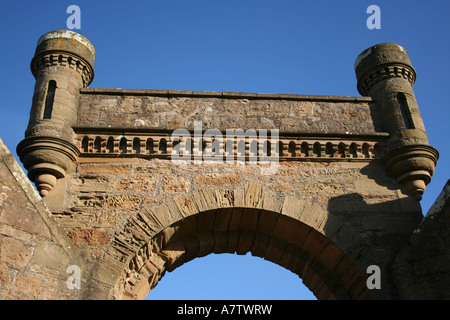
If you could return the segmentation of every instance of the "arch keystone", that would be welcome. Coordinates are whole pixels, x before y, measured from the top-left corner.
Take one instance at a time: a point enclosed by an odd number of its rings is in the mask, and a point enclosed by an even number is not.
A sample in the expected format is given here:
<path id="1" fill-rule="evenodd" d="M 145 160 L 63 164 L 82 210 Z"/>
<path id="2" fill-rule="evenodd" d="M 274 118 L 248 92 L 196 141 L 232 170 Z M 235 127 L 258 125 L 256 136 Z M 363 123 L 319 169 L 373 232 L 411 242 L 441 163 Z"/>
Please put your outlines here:
<path id="1" fill-rule="evenodd" d="M 217 190 L 215 191 L 218 204 L 219 208 L 226 208 L 233 207 L 234 205 L 235 199 L 235 195 L 234 190 L 224 189 L 226 190 Z"/>

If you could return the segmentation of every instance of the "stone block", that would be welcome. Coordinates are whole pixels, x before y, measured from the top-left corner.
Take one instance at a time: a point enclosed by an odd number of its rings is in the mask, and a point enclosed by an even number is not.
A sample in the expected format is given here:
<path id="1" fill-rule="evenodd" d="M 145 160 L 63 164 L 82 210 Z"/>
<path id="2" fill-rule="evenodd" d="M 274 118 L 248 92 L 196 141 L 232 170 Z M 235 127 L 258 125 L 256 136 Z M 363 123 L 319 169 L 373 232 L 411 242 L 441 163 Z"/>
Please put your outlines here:
<path id="1" fill-rule="evenodd" d="M 283 205 L 281 212 L 284 215 L 292 218 L 297 220 L 301 215 L 302 213 L 302 209 L 303 209 L 305 205 L 305 201 L 301 200 L 296 197 L 292 196 L 287 196 L 284 200 Z"/>
<path id="2" fill-rule="evenodd" d="M 11 289 L 11 288 L 13 284 L 14 274 L 13 276 L 12 271 L 5 263 L 1 263 L 0 266 L 0 288 L 7 290 Z"/>
<path id="3" fill-rule="evenodd" d="M 234 190 L 216 190 L 216 197 L 218 204 L 219 208 L 226 208 L 233 207 L 235 198 Z"/>
<path id="4" fill-rule="evenodd" d="M 189 237 L 185 239 L 182 240 L 186 249 L 185 256 L 185 260 L 186 262 L 191 260 L 197 257 L 198 255 L 200 245 L 199 241 L 197 237 Z"/>
<path id="5" fill-rule="evenodd" d="M 200 212 L 205 211 L 216 209 L 218 208 L 218 202 L 217 204 L 216 194 L 214 190 L 204 188 L 206 189 L 197 189 L 193 191 L 192 195 L 195 202 Z"/>
<path id="6" fill-rule="evenodd" d="M 68 234 L 69 239 L 71 240 L 74 245 L 79 246 L 101 246 L 109 244 L 110 238 L 107 231 L 95 229 L 90 229 L 79 229 L 71 230 Z"/>
<path id="7" fill-rule="evenodd" d="M 267 192 L 265 192 L 264 195 L 262 208 L 265 210 L 274 212 L 279 213 L 281 212 L 283 203 Z"/>
<path id="8" fill-rule="evenodd" d="M 202 257 L 207 255 L 211 253 L 213 251 L 215 244 L 215 240 L 214 233 L 211 231 L 204 231 L 206 232 L 201 232 L 197 234 L 197 238 L 199 243 L 198 256 L 198 257 Z"/>
<path id="9" fill-rule="evenodd" d="M 62 247 L 56 244 L 48 242 L 39 242 L 34 249 L 32 258 L 33 270 L 40 271 L 44 267 L 55 270 L 57 274 L 65 274 L 67 266 L 71 264 L 70 262 L 70 258 L 67 254 Z"/>
<path id="10" fill-rule="evenodd" d="M 247 208 L 243 210 L 243 212 L 239 228 L 242 230 L 255 230 L 257 226 L 260 215 L 261 210 L 257 209 L 255 209 Z"/>
<path id="11" fill-rule="evenodd" d="M 0 210 L 0 223 L 4 223 L 11 226 L 15 227 L 21 230 L 25 230 L 30 233 L 44 236 L 50 238 L 51 236 L 50 231 L 47 226 L 42 219 L 40 215 L 36 214 L 35 208 L 28 202 L 26 198 L 22 197 L 18 198 L 15 198 L 15 201 L 20 201 L 14 204 L 14 199 L 11 198 L 7 199 Z"/>
<path id="12" fill-rule="evenodd" d="M 80 202 L 81 206 L 88 208 L 118 209 L 133 210 L 138 209 L 142 201 L 141 197 L 137 197 L 132 195 L 125 194 L 123 195 L 115 195 L 97 196 L 83 197 Z"/>
<path id="13" fill-rule="evenodd" d="M 163 187 L 162 187 L 164 192 L 175 193 L 185 193 L 189 191 L 191 187 L 190 181 L 184 178 L 180 177 L 171 177 L 165 176 L 163 179 Z"/>
<path id="14" fill-rule="evenodd" d="M 9 237 L 14 238 L 21 241 L 25 243 L 29 243 L 32 239 L 32 235 L 31 234 L 6 224 L 0 223 L 0 235 L 5 235 Z"/>
<path id="15" fill-rule="evenodd" d="M 97 175 L 106 174 L 115 175 L 128 174 L 132 171 L 130 166 L 110 165 L 83 165 L 79 167 L 81 168 L 81 174 L 93 174 Z"/>
<path id="16" fill-rule="evenodd" d="M 115 265 L 103 260 L 96 267 L 93 273 L 91 286 L 95 286 L 95 290 L 100 290 L 100 294 L 103 293 L 103 297 L 109 295 L 109 293 L 116 284 L 125 267 L 124 265 L 118 265 L 120 264 Z M 107 255 L 104 256 L 111 258 L 111 257 Z M 101 297 L 97 297 L 98 300 Z M 117 263 L 117 261 L 114 262 Z"/>
<path id="17" fill-rule="evenodd" d="M 218 254 L 226 252 L 229 240 L 229 236 L 228 231 L 225 231 L 215 230 L 213 231 L 215 240 L 214 245 L 212 252 Z"/>
<path id="18" fill-rule="evenodd" d="M 344 188 L 342 184 L 325 182 L 327 183 L 311 183 L 299 186 L 297 189 L 297 191 L 300 196 L 304 195 L 317 194 L 341 194 L 344 192 Z"/>
<path id="19" fill-rule="evenodd" d="M 263 187 L 257 184 L 253 183 L 247 183 L 245 189 L 245 195 L 244 204 L 246 207 L 255 208 L 262 208 L 264 196 L 264 191 Z"/>
<path id="20" fill-rule="evenodd" d="M 166 226 L 164 225 L 164 221 L 162 221 L 157 217 L 159 216 L 158 211 L 156 211 L 147 207 L 146 207 L 142 209 L 141 209 L 136 216 L 136 223 L 142 226 L 141 228 L 149 235 L 152 236 L 157 233 L 163 230 Z"/>
<path id="21" fill-rule="evenodd" d="M 195 177 L 194 183 L 198 185 L 213 185 L 232 184 L 236 184 L 240 182 L 242 177 L 238 174 L 220 174 L 214 173 L 212 174 L 207 174 L 199 175 Z"/>
<path id="22" fill-rule="evenodd" d="M 170 226 L 165 228 L 162 232 L 163 240 L 162 247 L 165 248 L 172 244 L 173 243 L 179 241 L 181 236 L 181 226 L 182 222 L 180 221 Z"/>
<path id="23" fill-rule="evenodd" d="M 12 266 L 25 267 L 30 261 L 32 247 L 28 244 L 27 244 L 20 240 L 4 236 L 0 238 L 0 261 L 5 262 Z"/>
<path id="24" fill-rule="evenodd" d="M 276 225 L 277 221 L 277 219 L 281 216 L 278 214 L 274 214 L 273 212 L 261 210 L 259 214 L 259 219 L 256 227 L 256 231 L 267 235 L 271 235 Z"/>
<path id="25" fill-rule="evenodd" d="M 254 241 L 251 247 L 251 253 L 253 256 L 257 256 L 263 258 L 265 257 L 265 253 L 269 245 L 270 241 L 270 235 L 259 232 L 255 232 L 254 237 Z"/>
<path id="26" fill-rule="evenodd" d="M 199 210 L 196 204 L 192 195 L 192 194 L 186 197 L 178 196 L 174 196 L 173 200 L 183 217 L 187 217 L 199 212 Z"/>
<path id="27" fill-rule="evenodd" d="M 88 192 L 95 193 L 102 192 L 106 192 L 109 190 L 110 186 L 110 180 L 108 177 L 102 176 L 91 176 L 88 175 L 81 177 L 75 181 L 74 181 L 73 186 L 77 192 L 84 192 L 86 193 Z"/>
<path id="28" fill-rule="evenodd" d="M 254 242 L 255 233 L 254 231 L 246 230 L 245 229 L 240 231 L 240 234 L 238 243 L 236 249 L 236 253 L 240 255 L 244 255 L 248 253 L 251 249 Z"/>
<path id="29" fill-rule="evenodd" d="M 171 244 L 161 252 L 164 256 L 167 262 L 166 265 L 169 272 L 173 271 L 176 268 L 182 265 L 185 261 L 185 253 L 186 251 L 184 245 L 182 241 L 177 241 Z"/>
<path id="30" fill-rule="evenodd" d="M 15 290 L 30 296 L 34 299 L 36 299 L 37 298 L 39 294 L 41 289 L 42 281 L 40 276 L 35 274 L 20 274 L 17 278 L 15 285 Z"/>
<path id="31" fill-rule="evenodd" d="M 161 226 L 166 227 L 167 227 L 181 220 L 183 217 L 179 210 L 177 209 L 176 205 L 174 205 L 170 202 L 169 201 L 168 205 L 164 204 L 153 209 L 152 211 L 153 211 Z"/>
<path id="32" fill-rule="evenodd" d="M 197 225 L 197 232 L 199 233 L 208 232 L 214 230 L 216 217 L 216 210 L 213 210 L 209 211 L 203 212 L 198 216 Z"/>
<path id="33" fill-rule="evenodd" d="M 218 210 L 215 215 L 214 230 L 221 231 L 223 231 L 228 230 L 233 214 L 234 209 L 232 208 L 228 208 L 226 209 Z"/>
<path id="34" fill-rule="evenodd" d="M 355 188 L 359 194 L 364 195 L 387 195 L 392 194 L 392 191 L 388 190 L 386 186 L 381 185 L 374 180 L 368 179 L 357 179 L 359 180 L 355 180 L 354 185 L 355 183 Z"/>

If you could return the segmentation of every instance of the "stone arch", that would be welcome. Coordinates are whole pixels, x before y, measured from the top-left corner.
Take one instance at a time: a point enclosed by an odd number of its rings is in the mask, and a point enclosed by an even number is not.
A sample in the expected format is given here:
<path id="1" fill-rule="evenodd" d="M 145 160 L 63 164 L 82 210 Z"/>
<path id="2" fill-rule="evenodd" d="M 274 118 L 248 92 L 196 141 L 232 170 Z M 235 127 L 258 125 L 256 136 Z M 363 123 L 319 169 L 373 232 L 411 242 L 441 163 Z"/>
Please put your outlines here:
<path id="1" fill-rule="evenodd" d="M 98 262 L 91 273 L 92 285 L 87 298 L 102 299 L 143 299 L 167 271 L 171 271 L 194 258 L 205 256 L 211 253 L 232 253 L 245 254 L 249 252 L 279 265 L 299 275 L 305 285 L 320 299 L 373 299 L 374 295 L 366 286 L 365 270 L 368 262 L 361 262 L 366 246 L 359 235 L 315 202 L 288 195 L 281 201 L 262 186 L 254 183 L 248 183 L 244 189 L 197 189 L 187 196 L 178 196 L 155 208 L 144 208 L 137 214 L 128 220 L 109 246 L 104 258 Z"/>

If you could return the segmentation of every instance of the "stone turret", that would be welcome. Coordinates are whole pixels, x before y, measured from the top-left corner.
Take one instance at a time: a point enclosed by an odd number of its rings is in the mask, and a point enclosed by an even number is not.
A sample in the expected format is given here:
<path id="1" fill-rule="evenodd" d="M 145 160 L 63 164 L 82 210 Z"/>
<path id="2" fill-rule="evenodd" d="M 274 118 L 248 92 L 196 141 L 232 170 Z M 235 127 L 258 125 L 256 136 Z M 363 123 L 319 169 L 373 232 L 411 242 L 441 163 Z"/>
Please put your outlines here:
<path id="1" fill-rule="evenodd" d="M 388 169 L 397 179 L 416 199 L 420 200 L 424 191 L 433 174 L 438 157 L 438 151 L 429 145 L 426 132 L 412 88 L 416 78 L 416 71 L 412 66 L 408 54 L 404 48 L 394 43 L 382 43 L 369 48 L 361 53 L 358 57 L 355 64 L 355 70 L 358 82 L 357 87 L 361 95 L 372 97 L 381 109 L 385 128 L 390 134 L 387 149 L 387 154 L 384 159 Z"/>
<path id="2" fill-rule="evenodd" d="M 72 126 L 76 123 L 77 119 L 80 89 L 89 85 L 93 81 L 95 52 L 93 45 L 85 38 L 77 33 L 65 30 L 59 30 L 44 34 L 38 41 L 34 57 L 31 62 L 31 70 L 36 80 L 29 123 L 25 135 L 25 139 L 18 144 L 17 152 L 26 169 L 29 177 L 35 184 L 41 195 L 45 197 L 54 186 L 59 178 L 65 177 L 67 171 L 71 169 L 79 153 L 79 149 L 75 146 Z"/>

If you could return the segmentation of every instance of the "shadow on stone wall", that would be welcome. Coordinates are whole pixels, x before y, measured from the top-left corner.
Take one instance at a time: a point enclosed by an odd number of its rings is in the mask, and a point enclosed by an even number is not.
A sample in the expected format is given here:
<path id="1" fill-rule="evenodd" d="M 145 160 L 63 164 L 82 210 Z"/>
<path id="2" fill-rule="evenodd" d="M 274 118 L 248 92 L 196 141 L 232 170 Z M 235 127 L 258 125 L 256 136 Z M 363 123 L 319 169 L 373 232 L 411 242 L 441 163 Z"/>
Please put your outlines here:
<path id="1" fill-rule="evenodd" d="M 397 288 L 400 299 L 443 299 L 447 300 L 450 299 L 450 187 L 450 180 L 448 180 L 443 190 L 423 220 L 413 232 L 408 241 L 401 249 L 397 255 L 391 267 L 392 278 Z"/>
<path id="2" fill-rule="evenodd" d="M 354 238 L 347 241 L 352 241 L 351 246 L 345 249 L 345 253 L 354 261 L 363 274 L 370 275 L 366 271 L 369 266 L 374 265 L 380 267 L 381 283 L 381 288 L 373 290 L 378 299 L 397 299 L 397 294 L 395 286 L 391 279 L 390 266 L 400 247 L 405 244 L 409 237 L 420 222 L 423 216 L 418 202 L 407 197 L 390 200 L 384 200 L 382 196 L 378 197 L 363 195 L 356 193 L 352 193 L 331 198 L 328 203 L 328 213 L 343 221 L 346 226 L 354 230 L 360 238 L 356 240 Z"/>

